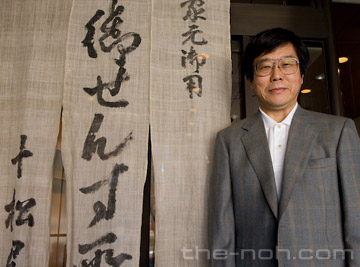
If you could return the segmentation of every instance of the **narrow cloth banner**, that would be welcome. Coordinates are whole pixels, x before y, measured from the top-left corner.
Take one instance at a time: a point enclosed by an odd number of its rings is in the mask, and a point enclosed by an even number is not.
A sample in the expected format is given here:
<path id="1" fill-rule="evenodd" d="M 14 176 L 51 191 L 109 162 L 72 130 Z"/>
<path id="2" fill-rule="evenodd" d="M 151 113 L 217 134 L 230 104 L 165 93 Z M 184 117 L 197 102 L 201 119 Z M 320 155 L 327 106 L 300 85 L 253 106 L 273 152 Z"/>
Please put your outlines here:
<path id="1" fill-rule="evenodd" d="M 189 266 L 204 267 L 208 266 L 207 239 L 207 219 L 208 181 L 212 160 L 212 149 L 217 131 L 230 124 L 231 74 L 231 61 L 229 11 L 230 5 L 229 0 L 208 1 L 204 0 L 153 0 L 152 19 L 151 82 L 150 98 L 151 114 L 151 131 L 155 187 L 156 224 L 155 231 L 155 263 L 157 267 L 184 267 Z"/>
<path id="2" fill-rule="evenodd" d="M 100 266 L 138 266 L 139 262 L 141 220 L 144 182 L 146 177 L 149 122 L 150 26 L 151 4 L 150 0 L 98 0 L 94 1 L 74 0 L 70 20 L 65 71 L 66 75 L 63 106 L 63 132 L 62 149 L 67 187 L 68 231 L 67 266 L 89 266 L 95 262 Z"/>
<path id="3" fill-rule="evenodd" d="M 51 196 L 52 168 L 59 126 L 64 76 L 65 51 L 68 23 L 71 7 L 71 0 L 12 0 L 2 2 L 0 13 L 0 119 L 1 123 L 0 134 L 0 222 L 0 266 L 17 266 L 36 267 L 48 265 L 49 238 L 50 232 L 49 228 Z"/>

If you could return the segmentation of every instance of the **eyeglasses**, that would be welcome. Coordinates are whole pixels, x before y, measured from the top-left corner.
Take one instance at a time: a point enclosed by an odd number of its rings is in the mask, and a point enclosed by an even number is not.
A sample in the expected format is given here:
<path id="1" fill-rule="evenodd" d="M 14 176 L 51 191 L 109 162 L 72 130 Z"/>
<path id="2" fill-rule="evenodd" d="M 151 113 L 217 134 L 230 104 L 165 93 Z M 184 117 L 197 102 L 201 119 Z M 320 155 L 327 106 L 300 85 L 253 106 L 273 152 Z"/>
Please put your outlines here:
<path id="1" fill-rule="evenodd" d="M 299 62 L 297 59 L 293 58 L 282 58 L 278 59 L 266 59 L 258 61 L 255 65 L 255 72 L 257 76 L 261 76 L 261 77 L 270 75 L 272 72 L 275 66 L 275 61 L 278 61 L 278 67 L 281 71 L 283 74 L 288 75 L 295 73 L 298 69 Z"/>

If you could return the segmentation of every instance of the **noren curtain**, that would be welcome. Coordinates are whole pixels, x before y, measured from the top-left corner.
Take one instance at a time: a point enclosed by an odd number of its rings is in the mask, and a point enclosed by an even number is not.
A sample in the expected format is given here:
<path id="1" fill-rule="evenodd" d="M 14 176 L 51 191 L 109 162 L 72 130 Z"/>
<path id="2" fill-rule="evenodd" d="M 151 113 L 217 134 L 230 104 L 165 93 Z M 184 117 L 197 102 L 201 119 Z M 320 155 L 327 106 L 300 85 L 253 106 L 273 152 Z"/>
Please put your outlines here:
<path id="1" fill-rule="evenodd" d="M 156 266 L 207 266 L 207 253 L 201 252 L 207 248 L 207 215 L 208 179 L 212 158 L 212 148 L 216 131 L 229 124 L 231 82 L 229 0 L 91 0 L 33 0 L 25 1 L 4 1 L 1 11 L 0 54 L 0 122 L 0 165 L 1 240 L 0 263 L 6 266 L 47 266 L 48 262 L 52 166 L 62 107 L 62 153 L 67 183 L 67 208 L 68 220 L 67 243 L 67 266 L 137 266 L 139 261 L 143 187 L 146 178 L 148 134 L 149 124 L 151 131 L 156 207 Z"/>

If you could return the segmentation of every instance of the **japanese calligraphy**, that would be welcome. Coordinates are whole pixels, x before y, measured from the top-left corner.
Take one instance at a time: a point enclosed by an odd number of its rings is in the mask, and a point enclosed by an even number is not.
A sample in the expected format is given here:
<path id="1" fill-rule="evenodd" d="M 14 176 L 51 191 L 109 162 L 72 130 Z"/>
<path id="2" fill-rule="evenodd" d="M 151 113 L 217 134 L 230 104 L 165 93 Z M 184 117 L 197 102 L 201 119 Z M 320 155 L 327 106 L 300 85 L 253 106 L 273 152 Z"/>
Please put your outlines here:
<path id="1" fill-rule="evenodd" d="M 29 211 L 30 209 L 36 205 L 36 202 L 34 198 L 30 198 L 22 202 L 18 200 L 15 206 L 15 199 L 16 191 L 14 188 L 13 197 L 13 198 L 11 202 L 5 206 L 5 210 L 9 213 L 8 217 L 5 222 L 6 229 L 10 227 L 11 233 L 13 230 L 13 222 L 15 214 L 15 210 L 19 212 L 18 216 L 16 220 L 16 226 L 20 226 L 26 223 L 29 225 L 27 226 L 33 227 L 34 225 L 34 218 L 32 214 L 30 214 L 26 217 L 24 217 Z"/>
<path id="2" fill-rule="evenodd" d="M 93 153 L 97 152 L 97 153 L 101 160 L 106 160 L 119 154 L 130 140 L 132 140 L 132 132 L 125 138 L 123 142 L 116 146 L 114 150 L 108 153 L 104 153 L 107 141 L 106 137 L 101 137 L 97 139 L 95 134 L 99 131 L 105 115 L 98 113 L 100 114 L 95 114 L 94 118 L 86 139 L 84 144 L 82 156 L 83 159 L 90 161 Z"/>
<path id="3" fill-rule="evenodd" d="M 11 233 L 14 231 L 14 220 L 16 216 L 15 225 L 20 226 L 26 224 L 30 227 L 33 227 L 35 223 L 34 216 L 30 213 L 30 209 L 36 205 L 36 202 L 34 198 L 30 198 L 26 200 L 22 201 L 16 201 L 16 190 L 14 187 L 13 197 L 9 204 L 5 205 L 4 209 L 9 214 L 5 221 L 5 225 L 6 229 L 10 228 Z M 24 158 L 28 158 L 33 156 L 33 153 L 29 150 L 25 149 L 27 137 L 26 135 L 20 135 L 20 153 L 14 158 L 10 160 L 13 165 L 17 164 L 17 177 L 19 180 L 22 176 L 22 162 Z M 15 261 L 21 250 L 25 247 L 25 243 L 20 240 L 13 240 L 9 255 L 7 259 L 6 267 L 15 267 L 16 263 Z"/>
<path id="4" fill-rule="evenodd" d="M 186 6 L 187 4 L 188 8 L 188 9 L 185 16 L 183 18 L 185 21 L 189 19 L 194 23 L 195 22 L 199 19 L 206 20 L 206 18 L 199 15 L 205 12 L 205 10 L 204 8 L 200 8 L 206 3 L 202 0 L 190 0 L 182 3 L 181 2 L 181 6 L 182 8 Z"/>
<path id="5" fill-rule="evenodd" d="M 196 25 L 190 25 L 188 31 L 182 34 L 183 37 L 187 37 L 182 43 L 183 45 L 189 41 L 191 41 L 192 44 L 199 45 L 204 45 L 208 43 L 203 37 L 202 40 L 196 40 L 196 35 L 200 33 L 204 33 L 202 31 L 198 29 L 200 27 Z"/>
<path id="6" fill-rule="evenodd" d="M 34 216 L 30 212 L 31 208 L 36 207 L 36 201 L 34 198 L 30 198 L 23 201 L 16 200 L 16 188 L 13 189 L 12 199 L 9 204 L 5 205 L 4 208 L 8 215 L 5 222 L 6 229 L 10 228 L 11 233 L 14 231 L 14 219 L 16 226 L 21 226 L 25 224 L 30 227 L 33 227 L 35 223 Z M 23 173 L 22 165 L 23 159 L 28 158 L 33 156 L 33 153 L 29 150 L 27 150 L 25 146 L 27 139 L 27 135 L 20 135 L 20 151 L 17 156 L 10 160 L 13 166 L 17 164 L 17 178 L 20 179 Z M 9 255 L 7 259 L 6 267 L 16 267 L 16 260 L 19 255 L 21 250 L 25 247 L 25 243 L 20 240 L 13 240 Z"/>
<path id="7" fill-rule="evenodd" d="M 16 259 L 19 254 L 21 249 L 23 249 L 25 245 L 22 241 L 16 240 L 14 241 L 12 241 L 12 247 L 10 251 L 10 253 L 8 257 L 6 267 L 15 267 L 16 265 L 15 261 L 12 261 Z"/>
<path id="8" fill-rule="evenodd" d="M 95 251 L 95 256 L 93 259 L 89 260 L 86 259 L 81 261 L 81 263 L 78 267 L 100 267 L 102 262 L 102 255 L 105 254 L 105 261 L 108 265 L 113 267 L 117 267 L 121 266 L 124 261 L 127 260 L 131 260 L 132 256 L 128 254 L 124 253 L 120 253 L 117 257 L 113 257 L 114 251 L 113 249 L 101 250 L 99 249 Z"/>
<path id="9" fill-rule="evenodd" d="M 118 27 L 124 21 L 119 17 L 125 9 L 124 6 L 117 6 L 118 0 L 112 0 L 112 4 L 109 11 L 109 15 L 101 25 L 100 30 L 103 34 L 98 40 L 101 50 L 106 53 L 110 53 L 115 46 L 119 54 L 119 58 L 113 60 L 118 67 L 118 72 L 114 81 L 107 82 L 103 82 L 102 78 L 99 74 L 97 77 L 97 85 L 92 88 L 86 87 L 82 88 L 85 92 L 92 96 L 96 94 L 98 102 L 100 105 L 108 107 L 125 107 L 129 104 L 127 100 L 122 99 L 115 101 L 106 101 L 103 96 L 103 91 L 107 89 L 112 97 L 117 96 L 120 92 L 121 85 L 124 81 L 128 81 L 130 77 L 125 68 L 126 60 L 126 55 L 135 50 L 141 44 L 141 38 L 139 34 L 134 32 L 129 32 L 122 35 L 121 31 Z M 93 58 L 97 58 L 97 52 L 94 46 L 94 38 L 96 30 L 94 24 L 106 13 L 102 10 L 97 10 L 93 17 L 88 22 L 85 26 L 88 31 L 82 43 L 84 47 L 87 47 L 89 57 Z M 107 38 L 112 38 L 113 41 L 106 45 Z M 126 46 L 125 43 L 131 43 Z"/>
<path id="10" fill-rule="evenodd" d="M 190 94 L 190 98 L 193 98 L 193 93 L 194 93 L 200 97 L 202 96 L 202 77 L 199 75 L 193 74 L 195 75 L 189 75 L 182 80 L 187 83 L 187 89 L 188 89 Z"/>
<path id="11" fill-rule="evenodd" d="M 109 266 L 118 267 L 126 260 L 131 260 L 132 256 L 125 253 L 121 253 L 117 256 L 113 258 L 114 250 L 110 249 L 105 250 L 97 249 L 95 252 L 95 257 L 90 260 L 82 260 L 79 266 L 82 267 L 101 267 L 102 255 L 106 254 L 105 255 L 105 261 Z M 113 243 L 117 240 L 117 236 L 113 233 L 109 233 L 90 244 L 79 245 L 79 254 L 85 254 L 97 247 L 105 244 L 109 244 Z"/>
<path id="12" fill-rule="evenodd" d="M 107 207 L 103 203 L 98 201 L 93 205 L 93 209 L 95 213 L 95 216 L 91 222 L 90 221 L 89 227 L 93 226 L 102 219 L 109 220 L 113 218 L 115 212 L 116 202 L 116 192 L 118 181 L 119 174 L 128 171 L 128 166 L 121 164 L 116 164 L 112 172 L 110 181 L 103 181 L 94 184 L 94 185 L 84 188 L 79 189 L 82 193 L 87 194 L 96 192 L 102 186 L 108 183 L 110 184 Z"/>
<path id="13" fill-rule="evenodd" d="M 13 165 L 18 164 L 17 173 L 17 178 L 21 178 L 22 176 L 22 162 L 23 158 L 32 157 L 33 155 L 33 153 L 31 151 L 27 150 L 25 150 L 25 145 L 27 138 L 27 136 L 25 135 L 21 135 L 20 151 L 18 155 L 14 158 L 10 160 Z"/>
<path id="14" fill-rule="evenodd" d="M 92 58 L 97 58 L 97 53 L 94 47 L 94 42 L 93 40 L 95 33 L 96 28 L 92 25 L 101 18 L 105 13 L 103 10 L 97 10 L 97 11 L 95 14 L 89 21 L 86 25 L 86 27 L 88 30 L 88 31 L 85 38 L 82 42 L 84 46 L 88 48 L 88 55 Z"/>
<path id="15" fill-rule="evenodd" d="M 117 236 L 113 233 L 108 233 L 91 244 L 80 245 L 78 246 L 78 250 L 80 254 L 85 254 L 90 251 L 94 248 L 98 246 L 100 246 L 104 244 L 109 244 L 113 243 L 117 240 Z"/>
<path id="16" fill-rule="evenodd" d="M 207 55 L 202 53 L 198 53 L 196 50 L 197 47 L 207 45 L 208 41 L 203 37 L 203 31 L 201 30 L 199 25 L 197 25 L 198 21 L 205 21 L 207 17 L 203 16 L 206 10 L 204 9 L 205 1 L 203 0 L 188 0 L 180 4 L 181 8 L 187 8 L 185 16 L 183 18 L 184 21 L 190 21 L 187 31 L 182 34 L 183 39 L 182 43 L 183 47 L 185 44 L 192 43 L 189 49 L 185 48 L 181 50 L 182 54 L 181 61 L 182 68 L 186 68 L 190 65 L 195 67 L 192 73 L 183 78 L 183 82 L 186 83 L 186 88 L 189 93 L 190 100 L 192 99 L 194 94 L 201 98 L 203 89 L 202 84 L 203 78 L 200 73 L 200 68 L 205 65 L 208 57 Z"/>
<path id="17" fill-rule="evenodd" d="M 185 69 L 186 68 L 186 64 L 187 62 L 192 65 L 195 65 L 195 73 L 199 73 L 199 68 L 205 64 L 206 62 L 206 56 L 200 55 L 197 53 L 193 46 L 192 45 L 189 52 L 188 52 L 184 50 L 181 50 L 184 56 L 182 58 L 182 65 Z"/>
<path id="18" fill-rule="evenodd" d="M 115 52 L 118 56 L 112 59 L 117 68 L 117 73 L 115 78 L 110 81 L 103 81 L 102 75 L 97 75 L 95 87 L 83 87 L 84 91 L 91 96 L 96 96 L 98 104 L 105 107 L 114 108 L 126 108 L 129 104 L 128 100 L 119 98 L 121 87 L 123 83 L 130 80 L 130 76 L 125 67 L 128 54 L 137 49 L 141 43 L 141 36 L 137 33 L 131 31 L 123 33 L 120 27 L 124 20 L 120 17 L 125 11 L 125 6 L 118 4 L 119 0 L 111 0 L 111 5 L 104 20 L 100 22 L 107 13 L 103 10 L 99 8 L 86 24 L 85 28 L 87 31 L 86 35 L 82 42 L 83 47 L 87 47 L 87 53 L 90 58 L 95 59 L 98 57 L 98 52 L 108 53 Z M 128 171 L 129 167 L 123 163 L 114 166 L 109 178 L 98 181 L 88 186 L 78 188 L 81 193 L 87 195 L 96 193 L 108 185 L 107 204 L 97 200 L 93 205 L 94 216 L 89 223 L 88 228 L 95 227 L 104 220 L 108 221 L 113 219 L 116 211 L 116 206 L 117 188 L 119 179 L 119 175 Z M 81 255 L 93 252 L 91 258 L 83 259 L 75 266 L 84 267 L 97 267 L 104 266 L 105 262 L 108 266 L 119 267 L 124 261 L 133 259 L 131 255 L 124 253 L 114 256 L 114 249 L 100 249 L 96 247 L 112 244 L 117 240 L 117 236 L 113 233 L 107 233 L 92 243 L 79 245 L 78 250 Z M 81 157 L 87 161 L 91 161 L 95 152 L 102 161 L 119 156 L 133 138 L 133 132 L 131 131 L 120 144 L 116 145 L 111 151 L 105 152 L 107 143 L 106 136 L 96 137 L 104 120 L 104 115 L 96 112 L 85 140 Z M 97 34 L 98 27 L 97 22 L 101 23 L 99 29 Z"/>

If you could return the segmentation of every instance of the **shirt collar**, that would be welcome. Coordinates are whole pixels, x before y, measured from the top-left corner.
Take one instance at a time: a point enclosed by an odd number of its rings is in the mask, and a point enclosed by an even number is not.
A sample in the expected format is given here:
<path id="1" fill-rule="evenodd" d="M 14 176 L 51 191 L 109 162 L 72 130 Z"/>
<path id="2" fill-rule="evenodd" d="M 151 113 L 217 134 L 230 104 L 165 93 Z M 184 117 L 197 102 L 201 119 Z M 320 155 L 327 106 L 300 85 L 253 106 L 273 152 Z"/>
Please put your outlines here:
<path id="1" fill-rule="evenodd" d="M 264 124 L 265 128 L 269 128 L 274 125 L 278 123 L 270 117 L 264 112 L 259 107 Z M 296 110 L 298 106 L 298 103 L 296 103 L 296 104 L 284 120 L 279 123 L 285 124 L 290 126 L 291 124 L 292 119 Z"/>

